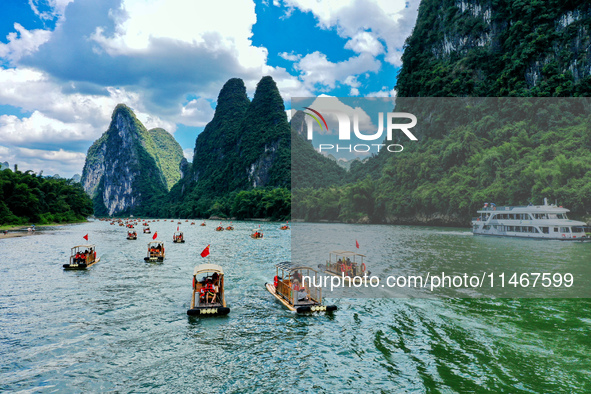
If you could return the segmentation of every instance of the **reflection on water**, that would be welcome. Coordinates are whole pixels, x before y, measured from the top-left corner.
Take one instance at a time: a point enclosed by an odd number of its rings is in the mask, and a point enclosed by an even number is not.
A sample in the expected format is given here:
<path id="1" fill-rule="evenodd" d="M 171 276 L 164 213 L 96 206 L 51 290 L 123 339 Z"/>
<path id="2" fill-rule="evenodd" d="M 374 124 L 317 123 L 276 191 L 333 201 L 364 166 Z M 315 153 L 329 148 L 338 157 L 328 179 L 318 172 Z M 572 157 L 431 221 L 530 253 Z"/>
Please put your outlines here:
<path id="1" fill-rule="evenodd" d="M 173 245 L 171 240 L 177 224 L 161 221 L 150 225 L 166 243 L 166 259 L 163 264 L 150 264 L 143 261 L 150 235 L 138 232 L 138 241 L 127 241 L 125 228 L 102 223 L 67 226 L 30 237 L 1 240 L 0 249 L 0 391 L 105 391 L 280 392 L 284 391 L 323 392 L 367 390 L 389 392 L 477 391 L 534 392 L 591 392 L 591 324 L 589 300 L 507 299 L 331 299 L 340 309 L 334 315 L 298 316 L 284 309 L 264 288 L 264 283 L 273 279 L 275 262 L 290 260 L 291 231 L 280 231 L 277 223 L 264 223 L 265 240 L 252 240 L 249 235 L 254 223 L 235 223 L 236 231 L 215 232 L 213 221 L 207 227 L 183 225 L 187 243 Z M 460 232 L 430 228 L 387 226 L 351 226 L 342 225 L 341 231 L 358 239 L 365 251 L 374 239 L 384 239 L 397 251 L 394 257 L 384 251 L 384 272 L 398 268 L 401 258 L 427 265 L 439 258 L 460 259 L 481 249 L 510 254 L 507 247 L 494 244 L 501 241 L 481 238 L 476 242 Z M 204 261 L 198 254 L 211 243 L 211 261 L 225 267 L 227 300 L 232 312 L 225 318 L 187 318 L 191 289 L 192 267 Z M 61 269 L 71 246 L 85 242 L 81 237 L 88 232 L 102 260 L 87 271 L 66 272 Z M 306 255 L 325 259 L 326 245 L 321 237 L 306 247 Z M 567 255 L 589 255 L 589 245 L 556 244 Z M 544 244 L 533 242 L 522 247 L 524 256 Z M 348 244 L 335 245 L 335 249 L 352 249 Z M 313 225 L 293 224 L 301 227 L 313 231 Z"/>

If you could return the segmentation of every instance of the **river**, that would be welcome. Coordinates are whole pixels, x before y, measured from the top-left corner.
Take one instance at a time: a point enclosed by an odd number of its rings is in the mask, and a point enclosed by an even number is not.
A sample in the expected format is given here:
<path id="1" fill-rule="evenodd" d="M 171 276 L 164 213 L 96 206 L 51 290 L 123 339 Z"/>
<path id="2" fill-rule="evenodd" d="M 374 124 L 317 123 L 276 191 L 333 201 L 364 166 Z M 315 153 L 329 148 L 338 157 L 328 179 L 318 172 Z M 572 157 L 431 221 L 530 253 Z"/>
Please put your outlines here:
<path id="1" fill-rule="evenodd" d="M 263 287 L 274 278 L 274 263 L 291 259 L 292 231 L 279 231 L 279 223 L 234 222 L 235 231 L 214 232 L 217 222 L 208 220 L 206 228 L 181 221 L 187 243 L 170 243 L 177 221 L 150 223 L 167 246 L 164 264 L 144 263 L 146 245 L 153 235 L 142 234 L 138 225 L 138 241 L 126 241 L 126 228 L 99 221 L 46 229 L 32 236 L 0 240 L 0 391 L 31 392 L 299 392 L 515 392 L 591 392 L 591 303 L 590 299 L 498 298 L 328 298 L 340 309 L 332 315 L 297 316 L 280 305 Z M 444 255 L 447 261 L 463 261 L 486 250 L 499 251 L 499 257 L 487 252 L 487 263 L 504 262 L 511 250 L 539 265 L 563 255 L 579 264 L 591 262 L 591 244 L 519 240 L 497 240 L 471 236 L 466 230 L 400 226 L 369 226 L 339 225 L 338 230 L 347 235 L 340 248 L 352 248 L 357 237 L 363 251 L 375 239 L 388 240 L 393 250 L 367 251 L 368 265 L 381 255 L 416 261 L 419 266 Z M 193 266 L 206 261 L 198 253 L 211 243 L 211 262 L 224 266 L 226 277 L 226 299 L 232 313 L 225 317 L 188 318 Z M 102 260 L 86 271 L 63 271 L 71 246 L 87 242 L 81 238 L 88 233 Z M 305 246 L 312 255 L 322 256 L 329 251 L 320 237 Z M 320 235 L 324 225 L 296 223 L 293 231 Z M 249 238 L 250 230 L 260 225 L 266 236 L 262 241 Z M 379 274 L 387 273 L 391 265 L 385 264 Z"/>

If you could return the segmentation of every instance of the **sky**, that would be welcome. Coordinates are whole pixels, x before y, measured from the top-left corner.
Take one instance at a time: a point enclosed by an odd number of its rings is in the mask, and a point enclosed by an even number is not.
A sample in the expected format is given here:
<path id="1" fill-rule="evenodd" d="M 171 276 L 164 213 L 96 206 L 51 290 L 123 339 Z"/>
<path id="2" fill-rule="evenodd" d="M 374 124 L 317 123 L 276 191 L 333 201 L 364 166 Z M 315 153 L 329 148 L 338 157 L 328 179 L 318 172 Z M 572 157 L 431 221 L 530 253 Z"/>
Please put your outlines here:
<path id="1" fill-rule="evenodd" d="M 244 80 L 249 98 L 253 96 L 258 81 L 265 75 L 271 75 L 277 84 L 287 109 L 291 108 L 291 98 L 326 95 L 340 97 L 395 97 L 395 83 L 405 40 L 410 35 L 416 19 L 419 0 L 255 0 L 3 0 L 0 6 L 0 161 L 18 165 L 20 169 L 67 177 L 82 173 L 86 153 L 91 144 L 107 130 L 114 107 L 119 103 L 128 104 L 147 128 L 162 127 L 173 134 L 191 162 L 196 138 L 213 116 L 219 91 L 228 79 L 238 77 Z"/>

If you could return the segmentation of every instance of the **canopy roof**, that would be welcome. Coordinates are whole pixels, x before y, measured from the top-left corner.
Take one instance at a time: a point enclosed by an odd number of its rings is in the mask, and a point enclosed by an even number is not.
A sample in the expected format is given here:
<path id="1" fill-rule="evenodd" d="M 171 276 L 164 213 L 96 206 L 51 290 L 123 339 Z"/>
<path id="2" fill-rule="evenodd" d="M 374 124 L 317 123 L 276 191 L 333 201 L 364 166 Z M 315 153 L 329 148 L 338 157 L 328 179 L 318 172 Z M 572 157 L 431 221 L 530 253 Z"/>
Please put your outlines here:
<path id="1" fill-rule="evenodd" d="M 293 271 L 301 269 L 308 269 L 317 272 L 315 269 L 308 266 L 305 266 L 298 264 L 290 262 L 281 262 L 276 264 L 276 268 L 282 269 L 286 271 Z"/>
<path id="2" fill-rule="evenodd" d="M 162 241 L 152 241 L 148 243 L 148 247 L 149 246 L 152 244 L 157 244 L 164 245 L 164 242 Z"/>
<path id="3" fill-rule="evenodd" d="M 223 270 L 221 266 L 214 264 L 202 264 L 195 267 L 193 275 L 196 275 L 201 272 L 216 272 L 223 275 Z"/>
<path id="4" fill-rule="evenodd" d="M 88 249 L 93 248 L 94 250 L 95 246 L 94 244 L 87 244 L 85 245 L 81 245 L 75 246 L 71 248 L 73 250 L 77 248 Z"/>
<path id="5" fill-rule="evenodd" d="M 333 251 L 329 253 L 339 255 L 344 257 L 357 256 L 366 257 L 365 255 L 349 251 Z"/>

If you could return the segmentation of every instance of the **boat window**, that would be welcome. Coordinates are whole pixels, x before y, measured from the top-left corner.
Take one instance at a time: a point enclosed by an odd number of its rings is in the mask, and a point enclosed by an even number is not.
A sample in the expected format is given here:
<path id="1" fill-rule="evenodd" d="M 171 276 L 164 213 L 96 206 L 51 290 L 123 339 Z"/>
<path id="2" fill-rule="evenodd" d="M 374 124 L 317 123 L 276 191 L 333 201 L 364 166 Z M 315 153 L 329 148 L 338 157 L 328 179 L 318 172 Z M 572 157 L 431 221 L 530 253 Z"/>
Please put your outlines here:
<path id="1" fill-rule="evenodd" d="M 559 218 L 557 216 L 557 214 L 554 214 L 550 213 L 549 215 L 548 213 L 548 218 L 551 219 L 555 219 Z"/>
<path id="2" fill-rule="evenodd" d="M 490 230 L 491 226 L 489 225 L 485 225 L 483 228 L 483 230 Z"/>
<path id="3" fill-rule="evenodd" d="M 553 228 L 554 232 L 558 232 L 558 228 L 556 227 Z"/>
<path id="4" fill-rule="evenodd" d="M 584 228 L 582 227 L 572 227 L 572 232 L 575 233 L 582 233 L 584 232 Z"/>
<path id="5" fill-rule="evenodd" d="M 541 227 L 542 233 L 547 234 L 549 234 L 549 227 Z"/>
<path id="6" fill-rule="evenodd" d="M 560 232 L 563 233 L 570 233 L 570 228 L 568 227 L 560 227 Z"/>

